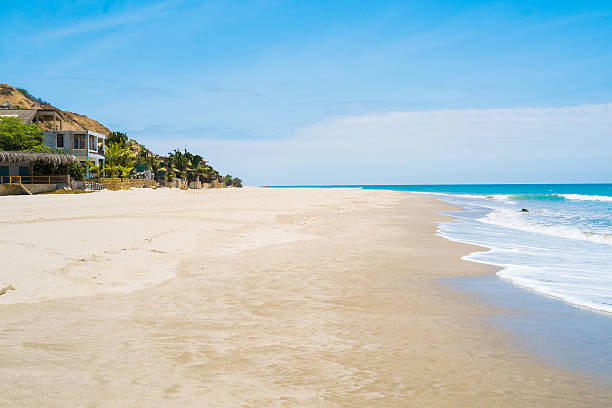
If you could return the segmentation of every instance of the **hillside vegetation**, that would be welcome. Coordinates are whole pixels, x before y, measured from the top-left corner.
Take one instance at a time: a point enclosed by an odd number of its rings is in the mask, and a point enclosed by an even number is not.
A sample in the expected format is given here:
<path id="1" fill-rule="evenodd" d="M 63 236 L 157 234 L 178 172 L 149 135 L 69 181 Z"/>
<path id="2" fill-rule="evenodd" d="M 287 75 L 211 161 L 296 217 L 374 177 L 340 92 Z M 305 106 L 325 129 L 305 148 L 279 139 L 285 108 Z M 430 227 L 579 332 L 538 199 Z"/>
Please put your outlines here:
<path id="1" fill-rule="evenodd" d="M 11 86 L 7 84 L 0 84 L 0 104 L 6 101 L 19 109 L 51 109 L 60 113 L 64 119 L 63 130 L 89 130 L 106 135 L 106 165 L 102 166 L 87 164 L 88 172 L 96 176 L 106 175 L 113 177 L 133 177 L 136 173 L 151 170 L 156 181 L 177 179 L 209 183 L 215 180 L 228 186 L 242 187 L 242 180 L 229 175 L 223 176 L 209 164 L 201 155 L 175 149 L 166 155 L 155 154 L 143 145 L 122 132 L 110 130 L 98 122 L 84 115 L 60 110 L 41 98 L 33 95 L 25 89 Z M 5 117 L 0 119 L 0 150 L 33 151 L 53 151 L 42 144 L 42 134 L 45 124 L 32 125 L 22 124 L 17 118 Z M 72 176 L 78 180 L 85 176 L 83 168 L 80 173 Z M 50 175 L 54 169 L 43 169 Z"/>
<path id="2" fill-rule="evenodd" d="M 63 125 L 63 130 L 89 130 L 106 135 L 110 134 L 110 130 L 97 121 L 83 115 L 59 109 L 43 100 L 32 95 L 27 90 L 20 88 L 16 88 L 7 84 L 0 84 L 0 105 L 6 100 L 12 105 L 24 109 L 52 109 L 58 111 L 62 116 L 64 120 Z"/>

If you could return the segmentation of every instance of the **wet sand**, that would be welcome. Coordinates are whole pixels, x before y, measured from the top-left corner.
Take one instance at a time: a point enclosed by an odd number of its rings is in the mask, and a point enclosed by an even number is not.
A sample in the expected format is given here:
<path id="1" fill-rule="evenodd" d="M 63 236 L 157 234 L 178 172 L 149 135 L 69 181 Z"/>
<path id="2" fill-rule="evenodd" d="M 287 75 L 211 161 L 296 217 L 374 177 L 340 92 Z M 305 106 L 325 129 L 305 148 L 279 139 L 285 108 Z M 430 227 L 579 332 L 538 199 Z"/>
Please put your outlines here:
<path id="1" fill-rule="evenodd" d="M 449 406 L 546 406 L 555 407 L 604 406 L 612 404 L 612 392 L 581 373 L 557 369 L 516 348 L 506 334 L 481 324 L 492 308 L 471 295 L 451 290 L 440 279 L 494 273 L 492 267 L 459 260 L 476 248 L 434 236 L 437 221 L 446 217 L 433 213 L 450 207 L 431 198 L 390 191 L 325 189 L 264 189 L 246 188 L 208 191 L 138 190 L 65 196 L 0 197 L 0 287 L 10 283 L 16 288 L 0 296 L 0 406 L 24 407 L 243 406 Z"/>
<path id="2" fill-rule="evenodd" d="M 478 296 L 478 300 L 495 307 L 482 319 L 485 324 L 495 329 L 506 331 L 515 345 L 548 363 L 561 368 L 580 371 L 595 378 L 612 389 L 612 315 L 568 304 L 557 298 L 549 297 L 514 285 L 510 282 L 493 275 L 486 275 L 476 277 L 452 278 L 440 281 L 452 285 L 452 289 L 463 291 Z"/>

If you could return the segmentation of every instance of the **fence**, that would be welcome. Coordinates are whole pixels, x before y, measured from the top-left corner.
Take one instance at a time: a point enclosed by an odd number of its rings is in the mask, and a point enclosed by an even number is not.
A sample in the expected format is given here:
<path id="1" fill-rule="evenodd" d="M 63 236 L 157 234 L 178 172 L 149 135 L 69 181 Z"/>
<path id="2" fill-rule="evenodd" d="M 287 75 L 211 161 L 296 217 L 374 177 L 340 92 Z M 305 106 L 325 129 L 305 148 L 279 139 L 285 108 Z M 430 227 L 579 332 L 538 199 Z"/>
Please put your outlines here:
<path id="1" fill-rule="evenodd" d="M 94 181 L 85 181 L 84 184 L 84 189 L 87 190 L 96 190 L 94 191 L 102 190 L 104 189 L 104 185 L 102 183 Z"/>
<path id="2" fill-rule="evenodd" d="M 69 183 L 70 179 L 70 175 L 56 175 L 52 176 L 0 176 L 0 184 L 14 184 L 18 185 L 25 184 L 56 184 Z"/>
<path id="3" fill-rule="evenodd" d="M 152 180 L 132 179 L 104 178 L 93 180 L 77 181 L 71 182 L 69 175 L 56 175 L 52 176 L 0 176 L 0 184 L 15 185 L 48 184 L 66 184 L 74 189 L 99 190 L 106 188 L 112 190 L 117 190 L 133 188 L 154 188 L 159 186 L 158 183 Z"/>

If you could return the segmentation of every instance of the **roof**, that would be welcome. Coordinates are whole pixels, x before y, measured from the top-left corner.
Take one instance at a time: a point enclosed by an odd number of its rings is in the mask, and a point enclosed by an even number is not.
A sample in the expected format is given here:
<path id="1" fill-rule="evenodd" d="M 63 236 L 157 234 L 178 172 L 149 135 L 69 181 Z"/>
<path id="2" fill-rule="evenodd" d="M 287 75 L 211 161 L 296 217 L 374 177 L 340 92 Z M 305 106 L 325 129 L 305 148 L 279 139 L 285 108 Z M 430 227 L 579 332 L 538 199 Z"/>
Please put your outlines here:
<path id="1" fill-rule="evenodd" d="M 10 151 L 0 151 L 0 162 L 7 162 L 11 164 L 27 163 L 32 162 L 42 162 L 55 165 L 69 163 L 76 161 L 76 157 L 72 155 L 51 153 L 20 152 Z"/>
<path id="2" fill-rule="evenodd" d="M 37 110 L 13 109 L 2 109 L 0 112 L 0 117 L 6 116 L 11 117 L 18 117 L 22 123 L 27 123 L 31 121 L 35 117 Z"/>
<path id="3" fill-rule="evenodd" d="M 71 135 L 74 134 L 86 134 L 96 136 L 96 137 L 105 139 L 108 137 L 103 134 L 95 132 L 90 130 L 84 129 L 76 130 L 72 129 L 70 130 L 43 130 L 44 134 L 52 135 L 63 134 Z M 0 115 L 1 117 L 1 112 Z"/>
<path id="4" fill-rule="evenodd" d="M 61 112 L 56 108 L 51 107 L 49 108 L 40 108 L 36 109 L 37 112 L 41 114 L 55 113 L 56 114 L 61 117 L 62 117 Z"/>

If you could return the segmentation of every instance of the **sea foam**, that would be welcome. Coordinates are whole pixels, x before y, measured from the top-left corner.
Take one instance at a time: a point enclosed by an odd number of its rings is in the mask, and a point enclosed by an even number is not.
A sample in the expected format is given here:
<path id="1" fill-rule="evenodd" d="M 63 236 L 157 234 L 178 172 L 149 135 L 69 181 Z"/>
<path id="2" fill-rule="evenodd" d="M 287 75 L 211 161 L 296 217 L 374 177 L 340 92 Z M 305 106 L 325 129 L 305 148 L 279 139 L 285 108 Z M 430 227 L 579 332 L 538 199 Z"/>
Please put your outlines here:
<path id="1" fill-rule="evenodd" d="M 592 195 L 570 194 L 563 194 L 562 196 L 567 199 L 571 200 L 586 201 L 593 201 L 612 202 L 612 197 L 608 196 Z"/>
<path id="2" fill-rule="evenodd" d="M 552 297 L 557 298 L 574 305 L 612 314 L 612 209 L 608 200 L 588 199 L 577 200 L 566 197 L 559 199 L 539 199 L 529 195 L 507 194 L 488 195 L 446 194 L 438 196 L 445 201 L 463 208 L 461 212 L 452 213 L 457 219 L 453 222 L 441 223 L 438 230 L 439 234 L 449 239 L 487 247 L 489 251 L 475 252 L 464 258 L 473 261 L 501 266 L 498 276 L 519 286 Z M 529 207 L 528 212 L 523 212 L 522 207 Z"/>
<path id="3" fill-rule="evenodd" d="M 495 209 L 484 217 L 477 220 L 485 223 L 536 233 L 565 238 L 583 240 L 597 242 L 605 244 L 612 245 L 612 235 L 609 233 L 599 233 L 586 231 L 582 231 L 579 227 L 564 225 L 543 225 L 527 221 L 523 212 L 518 212 L 513 209 Z"/>

